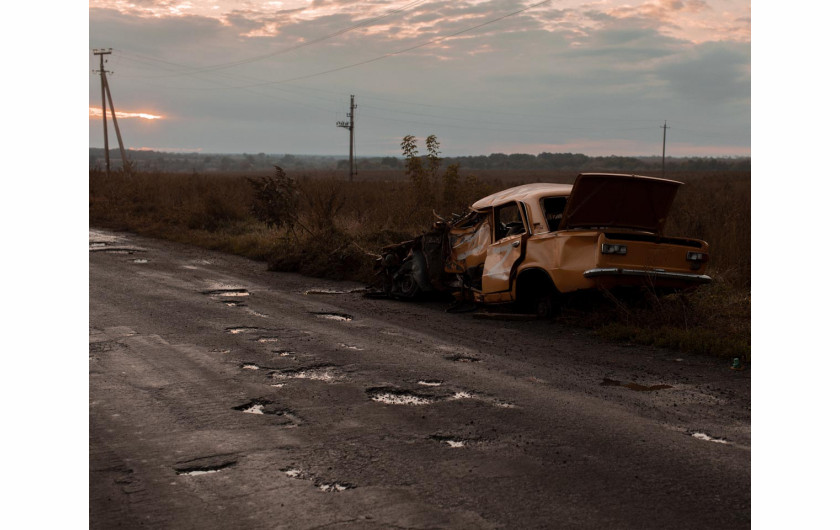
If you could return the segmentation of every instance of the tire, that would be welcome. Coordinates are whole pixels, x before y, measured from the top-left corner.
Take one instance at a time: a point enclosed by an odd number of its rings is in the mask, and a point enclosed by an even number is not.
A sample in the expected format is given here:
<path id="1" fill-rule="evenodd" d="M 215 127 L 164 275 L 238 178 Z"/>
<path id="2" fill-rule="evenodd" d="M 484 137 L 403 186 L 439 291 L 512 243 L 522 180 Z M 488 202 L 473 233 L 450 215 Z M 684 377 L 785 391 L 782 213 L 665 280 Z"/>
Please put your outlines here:
<path id="1" fill-rule="evenodd" d="M 392 287 L 392 293 L 395 297 L 409 299 L 416 297 L 420 289 L 419 285 L 416 281 L 410 269 L 400 272 L 394 280 Z"/>
<path id="2" fill-rule="evenodd" d="M 560 299 L 553 283 L 547 276 L 537 275 L 532 273 L 520 279 L 521 283 L 517 286 L 517 300 L 518 304 L 523 311 L 527 313 L 534 314 L 540 319 L 548 319 L 557 314 L 559 310 Z"/>

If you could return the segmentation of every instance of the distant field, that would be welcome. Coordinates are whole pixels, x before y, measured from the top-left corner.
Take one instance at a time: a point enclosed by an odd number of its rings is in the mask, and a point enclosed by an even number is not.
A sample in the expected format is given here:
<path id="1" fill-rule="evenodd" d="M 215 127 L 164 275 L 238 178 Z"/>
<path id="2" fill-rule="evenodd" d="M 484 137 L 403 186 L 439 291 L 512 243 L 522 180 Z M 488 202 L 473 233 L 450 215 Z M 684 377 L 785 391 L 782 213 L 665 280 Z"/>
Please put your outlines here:
<path id="1" fill-rule="evenodd" d="M 275 270 L 295 270 L 305 274 L 363 281 L 372 281 L 371 254 L 384 245 L 405 240 L 430 227 L 435 213 L 446 215 L 459 211 L 478 198 L 513 185 L 530 182 L 573 182 L 577 173 L 552 170 L 490 170 L 462 171 L 454 195 L 445 200 L 439 189 L 435 200 L 421 204 L 403 170 L 368 171 L 351 184 L 342 170 L 288 171 L 300 190 L 295 229 L 270 229 L 253 216 L 254 190 L 248 179 L 271 174 L 265 171 L 203 174 L 141 173 L 128 177 L 118 173 L 107 179 L 103 171 L 90 171 L 89 205 L 91 225 L 136 232 L 265 260 Z M 613 302 L 598 305 L 596 310 L 573 306 L 560 317 L 570 324 L 585 326 L 611 337 L 724 356 L 749 355 L 750 311 L 750 173 L 746 171 L 671 172 L 665 176 L 683 182 L 666 228 L 666 234 L 700 238 L 709 242 L 711 250 L 710 274 L 717 280 L 686 297 L 658 300 L 629 309 Z"/>

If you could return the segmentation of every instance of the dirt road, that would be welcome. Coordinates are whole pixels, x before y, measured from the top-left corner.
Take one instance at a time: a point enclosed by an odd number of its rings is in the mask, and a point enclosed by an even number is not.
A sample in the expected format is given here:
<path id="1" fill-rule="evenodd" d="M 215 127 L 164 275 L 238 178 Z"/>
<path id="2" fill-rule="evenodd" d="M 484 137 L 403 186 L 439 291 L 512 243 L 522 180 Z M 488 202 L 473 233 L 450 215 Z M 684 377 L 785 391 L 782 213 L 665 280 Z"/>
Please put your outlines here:
<path id="1" fill-rule="evenodd" d="M 266 271 L 263 263 L 135 236 L 90 230 L 90 519 L 92 528 L 642 528 L 748 528 L 750 524 L 750 373 L 730 371 L 725 361 L 651 348 L 603 342 L 555 323 L 482 320 L 471 314 L 447 314 L 439 303 L 414 304 L 363 298 L 358 286 Z"/>

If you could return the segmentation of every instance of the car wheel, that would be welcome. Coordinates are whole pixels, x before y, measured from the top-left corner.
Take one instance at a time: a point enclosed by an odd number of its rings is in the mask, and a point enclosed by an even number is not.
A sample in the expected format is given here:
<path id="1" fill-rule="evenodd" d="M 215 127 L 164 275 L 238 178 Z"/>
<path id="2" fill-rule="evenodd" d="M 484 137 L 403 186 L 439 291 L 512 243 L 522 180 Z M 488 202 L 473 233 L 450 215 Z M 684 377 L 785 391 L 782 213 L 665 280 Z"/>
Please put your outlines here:
<path id="1" fill-rule="evenodd" d="M 402 273 L 395 279 L 392 290 L 393 294 L 401 298 L 412 298 L 416 296 L 419 290 L 419 286 L 410 270 Z"/>

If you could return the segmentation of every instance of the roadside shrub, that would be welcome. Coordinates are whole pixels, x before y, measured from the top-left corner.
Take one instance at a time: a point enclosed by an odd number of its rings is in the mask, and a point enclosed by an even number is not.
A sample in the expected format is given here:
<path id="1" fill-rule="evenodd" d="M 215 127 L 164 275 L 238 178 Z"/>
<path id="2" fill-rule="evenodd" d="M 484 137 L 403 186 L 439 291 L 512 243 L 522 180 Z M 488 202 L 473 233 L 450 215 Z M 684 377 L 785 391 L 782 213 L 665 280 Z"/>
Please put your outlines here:
<path id="1" fill-rule="evenodd" d="M 256 219 L 264 223 L 270 228 L 284 228 L 290 230 L 293 234 L 298 223 L 298 210 L 300 202 L 300 194 L 297 183 L 292 178 L 288 177 L 281 167 L 275 166 L 275 176 L 266 176 L 259 179 L 247 178 L 254 191 L 254 198 L 250 208 L 251 212 Z"/>

